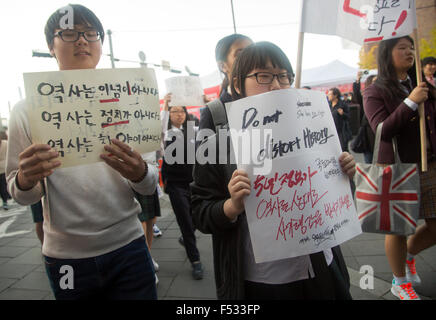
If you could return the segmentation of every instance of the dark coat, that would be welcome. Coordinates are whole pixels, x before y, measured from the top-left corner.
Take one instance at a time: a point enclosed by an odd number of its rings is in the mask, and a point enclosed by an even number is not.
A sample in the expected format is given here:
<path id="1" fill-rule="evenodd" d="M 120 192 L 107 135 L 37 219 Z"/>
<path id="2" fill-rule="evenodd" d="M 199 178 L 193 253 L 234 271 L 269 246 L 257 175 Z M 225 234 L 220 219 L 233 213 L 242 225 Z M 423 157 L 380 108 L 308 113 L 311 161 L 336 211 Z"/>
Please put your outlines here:
<path id="1" fill-rule="evenodd" d="M 341 100 L 339 100 L 335 106 L 330 108 L 337 132 L 341 145 L 343 151 L 348 151 L 348 141 L 351 139 L 352 135 L 349 123 L 350 113 L 348 104 Z M 342 109 L 344 113 L 340 116 L 338 109 Z"/>
<path id="2" fill-rule="evenodd" d="M 404 97 L 398 97 L 391 99 L 385 95 L 381 89 L 373 84 L 364 91 L 363 96 L 365 113 L 374 132 L 375 132 L 378 124 L 383 122 L 378 162 L 384 164 L 390 164 L 394 163 L 394 159 L 392 143 L 392 138 L 397 136 L 398 150 L 401 161 L 407 163 L 420 163 L 421 159 L 420 143 L 419 120 L 418 111 L 414 111 L 403 102 Z M 435 109 L 436 104 L 434 99 L 429 99 L 425 103 L 426 130 L 429 138 L 432 154 L 436 150 Z"/>
<path id="3" fill-rule="evenodd" d="M 241 247 L 242 223 L 247 223 L 242 219 L 246 219 L 245 212 L 240 215 L 236 222 L 232 223 L 224 213 L 223 204 L 230 197 L 228 186 L 231 176 L 237 165 L 226 163 L 228 164 L 206 164 L 200 165 L 196 163 L 194 167 L 194 181 L 191 185 L 193 221 L 197 229 L 204 233 L 212 235 L 215 280 L 218 299 L 245 299 L 244 286 L 244 265 L 243 260 L 244 254 Z M 333 255 L 348 288 L 350 284 L 348 272 L 339 246 L 332 248 Z M 208 128 L 215 131 L 211 114 L 207 107 L 202 110 L 200 130 L 206 128 L 201 126 L 209 123 Z M 215 135 L 208 139 L 210 143 L 216 143 L 217 151 L 219 143 Z M 230 148 L 227 147 L 227 159 L 230 159 Z M 230 138 L 228 137 L 227 146 L 230 146 Z"/>

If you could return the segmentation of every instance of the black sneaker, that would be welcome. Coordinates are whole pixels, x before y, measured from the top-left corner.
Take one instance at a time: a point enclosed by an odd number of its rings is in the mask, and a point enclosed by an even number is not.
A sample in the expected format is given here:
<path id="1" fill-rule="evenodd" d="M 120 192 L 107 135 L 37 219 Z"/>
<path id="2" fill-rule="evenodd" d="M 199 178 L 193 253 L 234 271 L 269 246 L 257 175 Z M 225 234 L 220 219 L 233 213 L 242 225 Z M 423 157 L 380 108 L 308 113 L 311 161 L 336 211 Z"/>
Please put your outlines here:
<path id="1" fill-rule="evenodd" d="M 182 236 L 180 236 L 178 240 L 179 244 L 183 246 L 184 246 L 184 240 Z"/>
<path id="2" fill-rule="evenodd" d="M 192 275 L 195 280 L 199 280 L 203 279 L 203 269 L 202 265 L 200 261 L 192 263 L 193 271 L 192 270 Z"/>

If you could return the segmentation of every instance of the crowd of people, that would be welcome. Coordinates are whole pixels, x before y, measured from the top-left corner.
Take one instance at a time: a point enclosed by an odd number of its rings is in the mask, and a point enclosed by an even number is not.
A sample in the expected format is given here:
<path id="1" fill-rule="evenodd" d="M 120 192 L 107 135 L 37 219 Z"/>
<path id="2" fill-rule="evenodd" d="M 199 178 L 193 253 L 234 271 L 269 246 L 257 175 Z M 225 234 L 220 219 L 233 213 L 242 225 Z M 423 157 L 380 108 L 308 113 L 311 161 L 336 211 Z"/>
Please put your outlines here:
<path id="1" fill-rule="evenodd" d="M 6 176 L 9 192 L 17 203 L 31 206 L 49 280 L 56 299 L 157 299 L 156 286 L 158 265 L 151 256 L 153 234 L 159 234 L 155 219 L 160 216 L 158 174 L 157 162 L 160 152 L 142 155 L 116 138 L 103 148 L 112 155 L 101 154 L 101 162 L 83 166 L 62 168 L 59 153 L 48 145 L 33 143 L 26 111 L 29 105 L 24 99 L 15 106 L 10 116 Z M 184 150 L 195 147 L 195 141 L 187 139 L 188 120 L 195 120 L 184 106 L 170 106 L 171 92 L 164 97 L 164 107 L 161 113 L 163 162 L 162 169 L 163 191 L 168 195 L 182 235 L 179 239 L 192 266 L 193 279 L 202 280 L 204 271 L 195 237 L 196 230 L 212 235 L 214 271 L 218 299 L 351 299 L 349 274 L 339 246 L 316 253 L 264 263 L 255 263 L 243 200 L 251 192 L 252 184 L 245 170 L 240 170 L 228 159 L 228 163 L 188 163 L 186 151 L 181 162 L 172 163 L 167 159 L 176 157 L 172 145 L 180 136 Z M 416 272 L 414 256 L 436 243 L 436 128 L 435 57 L 423 60 L 424 82 L 418 83 L 412 73 L 414 65 L 413 40 L 407 36 L 381 42 L 378 51 L 378 75 L 367 78 L 364 90 L 360 93 L 360 73 L 352 96 L 361 106 L 360 122 L 371 136 L 379 123 L 384 122 L 378 164 L 393 164 L 392 137 L 397 136 L 400 157 L 403 162 L 420 163 L 417 105 L 425 103 L 428 145 L 428 171 L 421 174 L 422 202 L 421 217 L 426 220 L 411 237 L 386 235 L 386 252 L 393 274 L 392 292 L 401 299 L 419 299 L 412 285 L 421 281 Z M 217 42 L 215 54 L 217 64 L 224 77 L 219 98 L 208 103 L 201 113 L 199 129 L 229 128 L 224 103 L 272 91 L 291 88 L 294 81 L 294 72 L 288 57 L 277 45 L 269 42 L 254 42 L 247 36 L 233 33 Z M 95 69 L 101 56 L 105 33 L 102 24 L 92 11 L 82 5 L 71 5 L 74 10 L 74 30 L 60 28 L 61 12 L 55 11 L 44 26 L 48 48 L 57 61 L 60 70 Z M 331 88 L 327 95 L 342 150 L 338 160 L 343 173 L 351 180 L 355 173 L 355 159 L 347 150 L 351 139 L 349 104 L 337 88 Z M 75 272 L 75 290 L 62 290 L 60 283 L 62 265 L 71 265 Z M 365 150 L 365 160 L 371 163 L 373 150 Z M 203 140 L 214 139 L 219 143 L 219 134 Z M 231 152 L 227 142 L 227 156 Z"/>

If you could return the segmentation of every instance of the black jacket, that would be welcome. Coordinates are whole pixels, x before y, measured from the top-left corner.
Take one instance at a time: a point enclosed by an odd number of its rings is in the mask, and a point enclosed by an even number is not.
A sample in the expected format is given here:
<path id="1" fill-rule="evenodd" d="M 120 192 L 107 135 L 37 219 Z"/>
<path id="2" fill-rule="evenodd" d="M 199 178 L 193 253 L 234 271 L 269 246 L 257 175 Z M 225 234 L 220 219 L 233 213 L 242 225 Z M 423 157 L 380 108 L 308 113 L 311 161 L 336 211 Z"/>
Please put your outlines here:
<path id="1" fill-rule="evenodd" d="M 184 162 L 178 163 L 178 162 L 169 164 L 167 161 L 168 155 L 164 156 L 161 172 L 164 183 L 179 183 L 188 184 L 193 181 L 192 173 L 193 169 L 193 163 L 189 163 L 188 158 L 193 158 L 188 156 L 188 150 L 195 150 L 195 142 L 191 142 L 187 140 L 185 129 L 183 132 L 183 137 L 181 131 L 177 136 L 178 141 L 181 142 L 183 141 L 183 145 L 179 144 L 179 147 L 174 149 L 172 153 L 172 157 L 177 160 L 177 151 L 183 149 L 183 159 L 180 159 Z M 165 142 L 165 149 L 166 149 L 175 142 L 176 136 L 173 136 L 173 140 Z M 193 148 L 188 149 L 188 143 L 194 144 Z"/>
<path id="2" fill-rule="evenodd" d="M 244 212 L 238 217 L 237 221 L 233 223 L 225 216 L 223 208 L 224 202 L 231 197 L 227 187 L 236 165 L 230 163 L 213 165 L 209 164 L 200 165 L 196 163 L 194 167 L 194 181 L 191 185 L 193 221 L 197 229 L 206 234 L 212 234 L 215 280 L 218 299 L 245 299 L 244 287 L 243 254 L 241 246 L 241 224 L 246 217 Z M 335 259 L 346 282 L 349 289 L 349 275 L 339 247 L 332 248 Z M 201 114 L 200 131 L 203 124 L 210 124 L 208 128 L 215 131 L 210 112 L 206 106 Z M 210 143 L 216 143 L 217 151 L 219 143 L 215 135 L 208 139 Z M 230 148 L 226 150 L 228 159 L 230 159 Z M 230 137 L 226 145 L 230 146 Z"/>

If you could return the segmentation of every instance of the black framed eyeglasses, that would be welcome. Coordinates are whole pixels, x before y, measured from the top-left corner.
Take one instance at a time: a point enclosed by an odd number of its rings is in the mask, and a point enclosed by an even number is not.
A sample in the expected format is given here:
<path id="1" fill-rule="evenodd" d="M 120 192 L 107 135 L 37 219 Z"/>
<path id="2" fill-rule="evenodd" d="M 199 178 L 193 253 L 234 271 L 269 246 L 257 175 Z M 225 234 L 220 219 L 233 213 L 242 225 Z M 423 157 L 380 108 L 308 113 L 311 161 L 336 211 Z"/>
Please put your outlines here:
<path id="1" fill-rule="evenodd" d="M 75 30 L 63 30 L 54 34 L 54 36 L 58 36 L 65 42 L 75 42 L 79 39 L 81 35 L 89 42 L 95 42 L 100 40 L 101 38 L 100 32 L 99 32 L 95 30 L 90 30 L 82 32 Z"/>
<path id="2" fill-rule="evenodd" d="M 276 76 L 279 83 L 279 84 L 284 85 L 292 85 L 294 79 L 293 75 L 287 72 L 274 74 L 269 72 L 259 72 L 251 74 L 250 74 L 246 76 L 246 78 L 255 76 L 258 84 L 271 84 L 273 81 Z"/>

